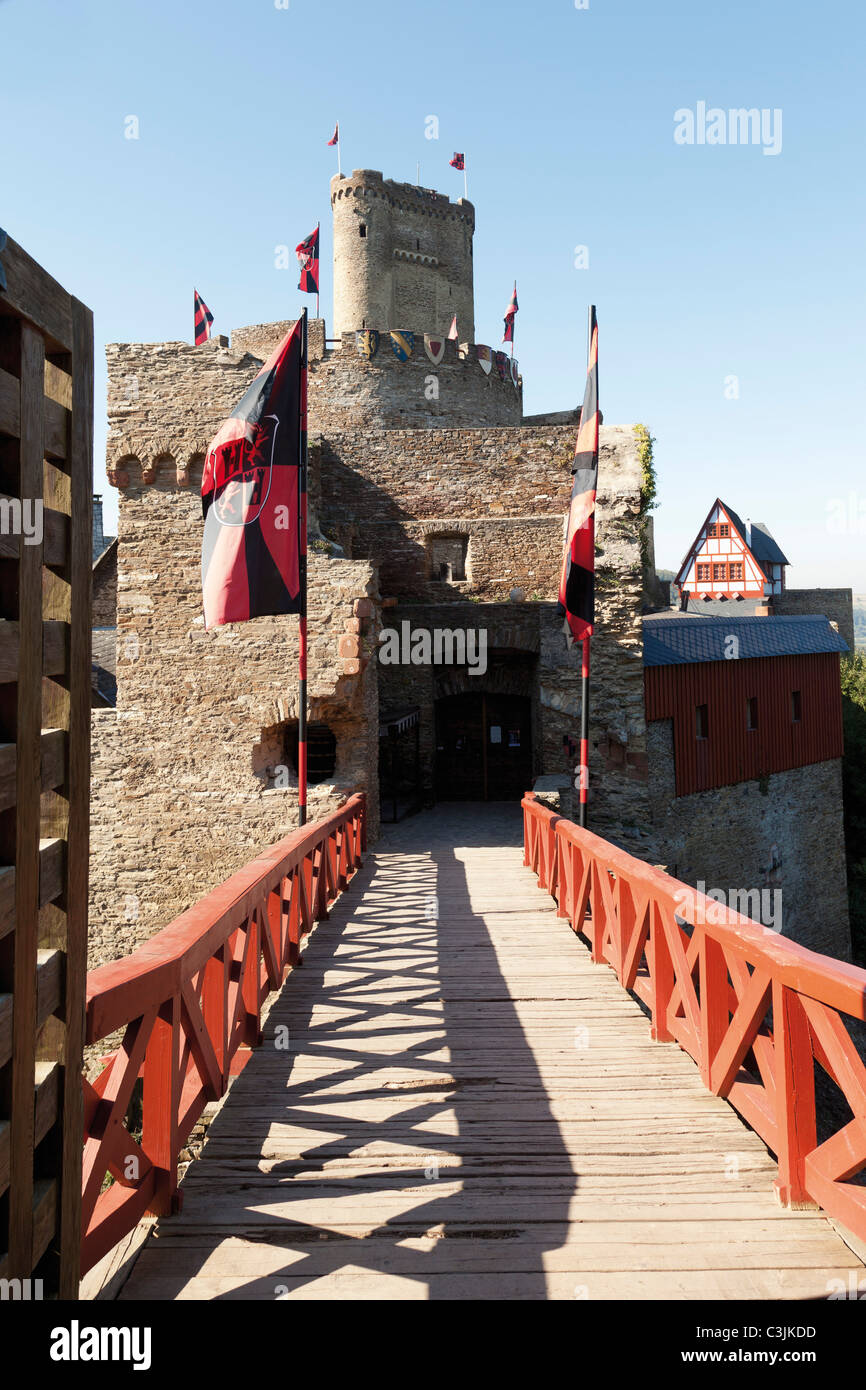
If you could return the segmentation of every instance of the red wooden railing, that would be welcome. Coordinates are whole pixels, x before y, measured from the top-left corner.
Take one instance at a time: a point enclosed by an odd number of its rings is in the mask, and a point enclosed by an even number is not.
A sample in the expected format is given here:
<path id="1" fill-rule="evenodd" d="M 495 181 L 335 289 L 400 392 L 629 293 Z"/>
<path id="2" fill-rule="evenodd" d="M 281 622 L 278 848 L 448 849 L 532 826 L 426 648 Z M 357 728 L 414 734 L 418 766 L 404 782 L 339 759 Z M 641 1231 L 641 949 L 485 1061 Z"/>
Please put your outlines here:
<path id="1" fill-rule="evenodd" d="M 144 1213 L 164 1214 L 176 1208 L 178 1155 L 207 1102 L 221 1097 L 243 1059 L 237 1053 L 260 1042 L 260 1006 L 269 993 L 281 986 L 290 967 L 298 963 L 301 939 L 327 911 L 358 867 L 366 845 L 364 796 L 358 793 L 328 818 L 296 831 L 260 855 L 126 958 L 98 968 L 88 975 L 86 1040 L 90 1045 L 124 1028 L 124 1038 L 93 1083 L 84 1080 L 84 1126 L 82 1274 L 136 1226 Z M 143 1076 L 143 1118 L 140 1144 L 128 1131 L 126 1118 L 136 1081 Z M 107 1172 L 115 1181 L 103 1191 Z"/>
<path id="2" fill-rule="evenodd" d="M 523 800 L 526 863 L 558 903 L 558 913 L 590 942 L 593 961 L 613 967 L 622 986 L 637 995 L 651 1011 L 651 1034 L 657 1041 L 675 1041 L 696 1061 L 707 1089 L 729 1101 L 766 1143 L 778 1161 L 777 1193 L 785 1206 L 817 1205 L 861 1239 L 866 1238 L 866 1188 L 850 1181 L 866 1169 L 866 1069 L 844 1019 L 866 1020 L 866 971 L 795 944 L 558 816 L 529 794 Z M 854 1117 L 821 1143 L 817 1143 L 815 1065 L 824 1070 L 844 1096 Z M 820 884 L 815 885 L 815 912 L 820 913 Z"/>

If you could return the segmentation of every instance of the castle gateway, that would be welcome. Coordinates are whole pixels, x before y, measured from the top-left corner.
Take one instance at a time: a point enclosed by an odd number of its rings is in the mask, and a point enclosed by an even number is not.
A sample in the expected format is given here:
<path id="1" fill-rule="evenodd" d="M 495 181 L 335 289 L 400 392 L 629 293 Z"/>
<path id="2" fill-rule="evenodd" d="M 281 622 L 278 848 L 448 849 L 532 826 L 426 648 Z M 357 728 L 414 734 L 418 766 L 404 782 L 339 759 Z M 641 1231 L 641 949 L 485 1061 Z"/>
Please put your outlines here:
<path id="1" fill-rule="evenodd" d="M 580 662 L 566 647 L 556 597 L 578 411 L 525 417 L 521 368 L 476 338 L 473 287 L 474 206 L 358 169 L 333 180 L 335 338 L 320 319 L 310 323 L 310 817 L 315 820 L 361 788 L 368 794 L 371 837 L 385 818 L 438 799 L 515 800 L 529 784 L 565 815 L 572 813 L 580 696 Z M 250 325 L 196 347 L 180 342 L 108 345 L 108 474 L 119 493 L 116 708 L 93 709 L 92 962 L 122 955 L 296 824 L 297 624 L 293 618 L 266 618 L 205 632 L 201 615 L 199 490 L 206 447 L 289 324 Z M 818 747 L 810 782 L 823 788 L 819 814 L 802 817 L 804 768 L 785 764 L 767 775 L 679 794 L 670 726 L 656 711 L 648 733 L 643 658 L 643 614 L 662 605 L 654 570 L 646 429 L 628 423 L 601 429 L 597 523 L 597 615 L 589 756 L 591 829 L 652 863 L 687 865 L 690 877 L 714 885 L 735 866 L 740 886 L 783 886 L 813 872 L 842 890 L 816 921 L 806 893 L 792 894 L 784 932 L 842 957 L 849 953 L 837 746 Z M 462 660 L 383 659 L 382 630 L 401 632 L 460 633 L 467 637 Z M 725 860 L 714 827 L 724 815 Z M 582 384 L 584 363 L 574 360 L 574 383 Z M 446 337 L 456 315 L 458 339 Z"/>

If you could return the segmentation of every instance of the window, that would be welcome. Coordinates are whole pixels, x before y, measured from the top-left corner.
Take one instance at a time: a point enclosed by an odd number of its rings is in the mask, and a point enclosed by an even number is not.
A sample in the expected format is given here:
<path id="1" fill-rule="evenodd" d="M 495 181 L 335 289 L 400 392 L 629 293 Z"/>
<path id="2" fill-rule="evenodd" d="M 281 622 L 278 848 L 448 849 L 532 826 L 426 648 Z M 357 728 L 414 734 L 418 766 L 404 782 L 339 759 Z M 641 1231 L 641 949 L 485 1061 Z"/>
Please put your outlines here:
<path id="1" fill-rule="evenodd" d="M 329 727 L 322 723 L 310 723 L 307 732 L 307 777 L 309 786 L 317 785 L 330 779 L 335 772 L 337 744 L 335 736 Z M 298 768 L 298 725 L 294 722 L 289 728 L 287 741 L 292 768 L 297 775 Z"/>
<path id="2" fill-rule="evenodd" d="M 747 700 L 747 731 L 755 731 L 758 729 L 758 702 L 757 697 L 749 697 Z"/>
<path id="3" fill-rule="evenodd" d="M 717 534 L 717 527 L 715 523 L 710 523 L 708 527 L 708 531 L 707 533 L 709 538 L 716 538 Z"/>
<path id="4" fill-rule="evenodd" d="M 729 578 L 732 583 L 743 581 L 743 566 L 742 562 L 731 562 L 729 566 Z"/>
<path id="5" fill-rule="evenodd" d="M 267 789 L 284 789 L 297 784 L 298 764 L 298 721 L 285 721 L 262 730 L 260 742 L 252 749 L 252 771 Z M 313 785 L 330 780 L 334 773 L 336 764 L 337 743 L 335 735 L 326 724 L 313 722 L 308 727 L 308 784 Z"/>
<path id="6" fill-rule="evenodd" d="M 696 739 L 701 741 L 707 740 L 709 735 L 708 728 L 708 706 L 705 704 L 696 706 Z"/>
<path id="7" fill-rule="evenodd" d="M 800 690 L 791 692 L 791 718 L 793 723 L 798 723 L 802 721 L 802 703 Z"/>
<path id="8" fill-rule="evenodd" d="M 711 568 L 709 564 L 697 564 L 697 582 L 709 582 L 711 577 Z"/>
<path id="9" fill-rule="evenodd" d="M 363 223 L 359 223 L 359 236 L 362 238 L 366 238 L 367 234 L 367 226 Z"/>
<path id="10" fill-rule="evenodd" d="M 720 564 L 715 564 L 712 566 L 713 574 L 713 581 L 724 583 L 726 582 L 726 565 L 722 563 Z"/>
<path id="11" fill-rule="evenodd" d="M 429 536 L 427 540 L 429 575 L 431 579 L 445 582 L 467 580 L 468 535 L 442 533 Z"/>
<path id="12" fill-rule="evenodd" d="M 730 536 L 730 526 L 726 523 L 719 523 L 719 537 L 725 538 Z"/>

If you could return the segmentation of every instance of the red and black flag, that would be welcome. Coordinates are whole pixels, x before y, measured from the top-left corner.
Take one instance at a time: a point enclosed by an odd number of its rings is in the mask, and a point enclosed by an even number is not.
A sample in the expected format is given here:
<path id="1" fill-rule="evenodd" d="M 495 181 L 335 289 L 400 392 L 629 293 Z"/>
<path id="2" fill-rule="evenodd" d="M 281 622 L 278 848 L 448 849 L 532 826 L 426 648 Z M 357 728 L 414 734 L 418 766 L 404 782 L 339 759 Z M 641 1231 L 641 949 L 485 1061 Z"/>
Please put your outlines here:
<path id="1" fill-rule="evenodd" d="M 213 320 L 213 316 L 198 292 L 194 289 L 194 339 L 195 345 L 201 345 L 210 339 L 210 331 Z"/>
<path id="2" fill-rule="evenodd" d="M 565 550 L 559 592 L 559 610 L 564 614 L 567 632 L 575 642 L 591 635 L 594 631 L 595 539 L 594 526 L 598 468 L 599 430 L 598 387 L 598 330 L 595 307 L 590 310 L 590 349 L 586 388 L 572 470 L 574 479 L 567 525 Z"/>
<path id="3" fill-rule="evenodd" d="M 505 314 L 504 325 L 505 330 L 502 342 L 514 342 L 515 317 L 519 307 L 517 298 L 516 281 L 511 300 Z"/>
<path id="4" fill-rule="evenodd" d="M 301 423 L 305 389 L 305 365 L 303 359 L 303 320 L 298 320 L 259 372 L 230 417 L 222 425 L 207 450 L 202 485 L 204 528 L 202 555 L 202 583 L 206 628 L 266 615 L 297 613 L 301 607 L 301 529 L 299 517 L 302 459 Z"/>
<path id="5" fill-rule="evenodd" d="M 449 162 L 450 166 L 458 170 L 463 171 L 465 168 L 465 157 L 464 153 L 455 152 L 452 159 Z"/>
<path id="6" fill-rule="evenodd" d="M 296 247 L 300 268 L 299 291 L 319 294 L 319 225 L 314 231 Z"/>
<path id="7" fill-rule="evenodd" d="M 333 136 L 327 143 L 329 147 L 335 146 L 339 144 L 339 122 L 336 122 L 335 128 Z"/>

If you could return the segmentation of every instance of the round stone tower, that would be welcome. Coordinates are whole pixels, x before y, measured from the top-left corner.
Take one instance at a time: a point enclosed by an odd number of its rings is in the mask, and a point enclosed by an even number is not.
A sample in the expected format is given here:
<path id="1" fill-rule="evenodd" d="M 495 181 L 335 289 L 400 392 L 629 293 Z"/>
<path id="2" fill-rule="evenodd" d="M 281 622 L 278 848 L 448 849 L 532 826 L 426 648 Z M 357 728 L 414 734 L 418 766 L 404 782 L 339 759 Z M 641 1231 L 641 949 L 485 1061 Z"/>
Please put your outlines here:
<path id="1" fill-rule="evenodd" d="M 354 170 L 350 176 L 337 175 L 331 181 L 334 246 L 334 336 L 358 329 L 403 329 L 445 336 L 456 313 L 460 342 L 475 342 L 473 264 L 474 205 L 462 197 L 454 203 L 445 195 L 414 185 L 385 180 L 378 170 Z"/>

